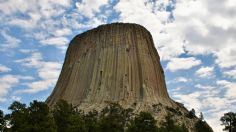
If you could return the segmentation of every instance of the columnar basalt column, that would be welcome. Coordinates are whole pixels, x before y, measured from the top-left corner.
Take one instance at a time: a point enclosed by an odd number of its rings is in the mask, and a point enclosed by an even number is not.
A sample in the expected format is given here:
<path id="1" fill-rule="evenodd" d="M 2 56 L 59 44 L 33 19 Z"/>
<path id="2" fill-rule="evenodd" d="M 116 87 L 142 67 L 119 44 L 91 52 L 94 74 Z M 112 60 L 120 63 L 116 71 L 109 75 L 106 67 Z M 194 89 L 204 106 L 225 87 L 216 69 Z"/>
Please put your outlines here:
<path id="1" fill-rule="evenodd" d="M 46 102 L 52 107 L 59 99 L 63 99 L 77 106 L 85 106 L 87 107 L 95 105 L 99 107 L 99 104 L 103 104 L 106 102 L 117 102 L 126 107 L 135 104 L 133 103 L 152 104 L 163 104 L 167 106 L 171 106 L 175 103 L 169 98 L 167 91 L 164 74 L 157 51 L 154 46 L 153 40 L 150 32 L 140 25 L 134 24 L 130 24 L 112 23 L 114 24 L 103 25 L 78 35 L 72 40 L 67 51 L 64 64 L 58 81 L 52 93 Z"/>

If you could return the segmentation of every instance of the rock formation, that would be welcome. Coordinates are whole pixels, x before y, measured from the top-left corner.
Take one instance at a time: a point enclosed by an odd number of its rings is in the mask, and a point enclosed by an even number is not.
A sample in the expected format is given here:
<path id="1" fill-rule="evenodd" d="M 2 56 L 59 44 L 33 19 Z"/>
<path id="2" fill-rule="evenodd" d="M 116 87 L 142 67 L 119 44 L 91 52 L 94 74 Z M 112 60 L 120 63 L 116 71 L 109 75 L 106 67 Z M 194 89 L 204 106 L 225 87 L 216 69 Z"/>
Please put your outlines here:
<path id="1" fill-rule="evenodd" d="M 164 74 L 157 51 L 154 46 L 153 40 L 150 32 L 140 25 L 134 24 L 127 24 L 115 23 L 113 24 L 103 25 L 78 35 L 72 40 L 67 51 L 64 64 L 59 78 L 55 88 L 50 96 L 47 100 L 48 106 L 53 106 L 59 99 L 63 99 L 83 110 L 88 111 L 94 109 L 99 110 L 106 106 L 108 102 L 115 102 L 126 108 L 131 107 L 138 111 L 145 110 L 152 112 L 159 119 L 163 119 L 169 109 L 166 108 L 177 108 L 181 115 L 187 114 L 189 112 L 181 105 L 171 100 L 167 92 Z M 176 116 L 176 119 L 180 119 L 181 121 L 190 124 L 192 121 L 183 116 L 180 117 Z M 160 107 L 156 110 L 155 110 L 156 106 Z M 159 111 L 158 113 L 154 111 Z"/>
<path id="2" fill-rule="evenodd" d="M 62 99 L 66 100 L 74 105 L 80 105 L 84 103 L 93 104 L 99 104 L 107 101 L 110 102 L 118 102 L 126 106 L 132 105 L 133 103 L 142 102 L 146 104 L 155 104 L 162 103 L 171 106 L 173 102 L 169 97 L 167 91 L 164 77 L 164 73 L 160 63 L 160 58 L 155 48 L 151 34 L 142 26 L 134 24 L 111 24 L 109 25 L 104 25 L 76 36 L 71 42 L 67 51 L 65 61 L 57 84 L 53 92 L 47 101 L 49 105 L 53 105 L 58 99 Z"/>

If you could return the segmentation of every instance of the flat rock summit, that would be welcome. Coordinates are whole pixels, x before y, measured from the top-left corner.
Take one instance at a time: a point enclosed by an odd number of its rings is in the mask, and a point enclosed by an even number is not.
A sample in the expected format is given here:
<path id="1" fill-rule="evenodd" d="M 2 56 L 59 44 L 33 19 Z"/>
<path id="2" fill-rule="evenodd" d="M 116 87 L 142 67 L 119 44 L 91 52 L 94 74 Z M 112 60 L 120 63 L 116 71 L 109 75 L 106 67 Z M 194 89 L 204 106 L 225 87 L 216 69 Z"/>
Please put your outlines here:
<path id="1" fill-rule="evenodd" d="M 115 102 L 126 108 L 130 107 L 137 111 L 150 111 L 159 120 L 163 119 L 171 109 L 175 109 L 175 113 L 173 117 L 179 122 L 187 124 L 190 130 L 196 119 L 189 119 L 185 116 L 188 112 L 183 105 L 172 100 L 168 95 L 165 80 L 164 72 L 160 62 L 160 58 L 157 51 L 154 46 L 153 40 L 150 32 L 140 25 L 125 23 L 114 23 L 112 24 L 102 25 L 78 35 L 71 41 L 67 50 L 63 67 L 57 83 L 52 93 L 46 101 L 48 105 L 52 107 L 58 100 L 63 99 L 85 111 L 89 111 L 95 109 L 100 110 L 109 104 L 109 102 Z"/>

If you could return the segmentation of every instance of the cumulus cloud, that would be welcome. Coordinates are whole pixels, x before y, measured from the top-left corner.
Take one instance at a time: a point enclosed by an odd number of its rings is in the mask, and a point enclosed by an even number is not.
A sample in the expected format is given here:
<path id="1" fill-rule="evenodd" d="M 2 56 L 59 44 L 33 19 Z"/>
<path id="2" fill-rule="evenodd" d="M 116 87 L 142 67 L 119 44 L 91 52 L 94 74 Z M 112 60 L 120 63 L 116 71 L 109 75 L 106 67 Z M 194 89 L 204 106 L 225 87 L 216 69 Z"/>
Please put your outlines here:
<path id="1" fill-rule="evenodd" d="M 186 82 L 190 81 L 190 80 L 184 77 L 180 77 L 176 78 L 176 81 L 179 82 Z"/>
<path id="2" fill-rule="evenodd" d="M 21 28 L 24 30 L 25 36 L 32 37 L 43 44 L 44 45 L 52 45 L 58 48 L 64 48 L 63 46 L 68 42 L 67 38 L 64 37 L 67 36 L 71 34 L 70 28 L 64 27 L 63 23 L 59 20 L 58 19 L 64 18 L 64 14 L 68 8 L 68 7 L 73 6 L 71 0 L 60 0 L 56 1 L 50 0 L 39 1 L 35 0 L 30 0 L 18 1 L 10 0 L 8 1 L 0 2 L 0 10 L 1 14 L 0 18 L 3 22 L 0 26 L 13 26 Z M 39 37 L 40 32 L 42 35 L 43 33 L 43 37 Z M 7 34 L 3 32 L 2 34 L 6 36 Z M 11 42 L 11 45 L 16 44 Z M 76 19 L 78 18 L 73 18 Z M 74 25 L 69 25 L 72 26 Z"/>
<path id="3" fill-rule="evenodd" d="M 215 87 L 208 85 L 196 84 L 195 87 L 203 90 L 213 90 Z"/>
<path id="4" fill-rule="evenodd" d="M 1 76 L 0 77 L 0 102 L 4 102 L 8 99 L 6 97 L 12 89 L 21 83 L 22 81 L 27 80 L 33 80 L 34 78 L 30 76 L 14 75 L 10 74 L 6 74 Z"/>
<path id="5" fill-rule="evenodd" d="M 19 43 L 22 41 L 10 35 L 5 31 L 3 31 L 5 30 L 1 31 L 0 35 L 3 37 L 4 41 L 4 42 L 1 43 L 0 47 L 0 51 L 4 51 L 10 48 L 14 48 L 19 46 Z"/>
<path id="6" fill-rule="evenodd" d="M 37 70 L 38 77 L 41 79 L 33 81 L 25 84 L 29 87 L 27 89 L 19 90 L 15 93 L 36 93 L 41 91 L 46 90 L 54 85 L 55 85 L 61 69 L 61 63 L 50 61 L 44 61 L 42 56 L 40 52 L 34 52 L 28 57 L 23 59 L 17 60 L 16 61 L 16 62 L 21 64 L 21 65 L 29 68 L 33 68 Z"/>
<path id="7" fill-rule="evenodd" d="M 227 76 L 228 77 L 236 79 L 236 66 L 234 69 L 228 70 L 223 72 L 223 74 Z"/>
<path id="8" fill-rule="evenodd" d="M 212 78 L 214 74 L 214 67 L 210 67 L 206 66 L 207 67 L 202 67 L 198 69 L 195 73 L 196 75 L 202 78 Z"/>
<path id="9" fill-rule="evenodd" d="M 153 36 L 155 44 L 160 54 L 162 60 L 168 60 L 172 58 L 176 58 L 180 55 L 184 53 L 195 55 L 208 55 L 210 54 L 216 57 L 215 62 L 222 68 L 232 67 L 236 65 L 235 55 L 236 43 L 235 34 L 236 30 L 235 26 L 236 16 L 235 18 L 236 11 L 233 5 L 231 0 L 222 1 L 204 0 L 193 1 L 185 0 L 177 0 L 175 4 L 171 1 L 160 0 L 158 1 L 144 1 L 140 0 L 136 1 L 125 1 L 120 0 L 114 8 L 119 14 L 119 20 L 125 22 L 132 22 L 140 24 L 146 27 L 150 31 Z M 168 13 L 167 7 L 172 7 L 170 6 L 174 6 L 174 10 Z"/>
<path id="10" fill-rule="evenodd" d="M 171 57 L 175 57 L 184 52 L 183 46 L 178 41 L 182 41 L 182 37 L 176 36 L 170 36 L 170 34 L 167 34 L 165 30 L 167 25 L 174 25 L 171 22 L 170 18 L 171 16 L 171 12 L 168 12 L 167 9 L 168 5 L 170 8 L 173 4 L 173 2 L 171 1 L 162 0 L 154 1 L 146 1 L 140 0 L 132 1 L 122 0 L 117 3 L 114 8 L 119 14 L 119 21 L 133 23 L 141 24 L 142 25 L 150 31 L 153 37 L 155 45 L 161 57 L 161 59 L 170 59 Z M 174 37 L 174 39 L 170 38 Z"/>
<path id="11" fill-rule="evenodd" d="M 190 57 L 186 58 L 174 58 L 170 59 L 170 60 L 167 65 L 166 69 L 167 69 L 173 72 L 180 70 L 186 70 L 198 65 L 200 65 L 202 63 L 201 60 L 199 60 L 193 57 Z"/>
<path id="12" fill-rule="evenodd" d="M 0 85 L 1 83 L 0 88 L 0 97 L 5 96 L 8 92 L 10 88 L 11 88 L 18 83 L 19 83 L 19 78 L 18 78 L 13 75 L 8 74 L 8 75 L 1 76 L 0 79 Z"/>
<path id="13" fill-rule="evenodd" d="M 4 65 L 0 64 L 0 73 L 8 72 L 11 71 L 11 68 L 8 67 Z"/>
<path id="14" fill-rule="evenodd" d="M 229 5 L 230 1 L 214 1 L 210 0 L 206 1 L 202 0 L 194 1 L 182 0 L 178 0 L 176 3 L 175 10 L 173 11 L 173 15 L 175 19 L 173 23 L 175 31 L 167 29 L 167 34 L 172 34 L 176 36 L 182 36 L 185 42 L 183 45 L 185 49 L 188 53 L 193 55 L 197 55 L 202 54 L 200 55 L 213 54 L 216 58 L 216 63 L 221 67 L 228 67 L 235 66 L 235 57 L 236 55 L 234 51 L 236 39 L 235 38 L 235 23 L 234 25 L 235 19 L 236 9 Z"/>
<path id="15" fill-rule="evenodd" d="M 236 83 L 235 82 L 231 82 L 226 80 L 221 80 L 217 81 L 217 84 L 220 86 L 224 87 L 226 91 L 225 97 L 231 98 L 234 99 L 236 98 Z"/>
<path id="16" fill-rule="evenodd" d="M 167 84 L 176 83 L 186 83 L 192 81 L 192 80 L 185 77 L 179 76 L 181 77 L 178 77 L 173 80 L 167 81 Z M 181 87 L 175 89 L 177 89 L 177 90 L 182 88 L 179 88 Z"/>
<path id="17" fill-rule="evenodd" d="M 75 4 L 79 12 L 84 16 L 89 17 L 89 18 L 94 17 L 95 13 L 98 12 L 99 12 L 101 6 L 108 4 L 109 1 L 107 0 L 83 0 L 79 2 L 75 2 L 77 3 Z"/>
<path id="18" fill-rule="evenodd" d="M 56 46 L 60 47 L 58 46 L 63 46 L 67 44 L 69 40 L 65 37 L 54 37 L 56 38 L 51 38 L 44 40 L 39 41 L 44 45 L 52 45 Z"/>
<path id="19" fill-rule="evenodd" d="M 12 96 L 11 99 L 15 101 L 21 101 L 21 97 L 16 96 Z"/>
<path id="20" fill-rule="evenodd" d="M 71 29 L 67 28 L 63 28 L 65 29 L 57 29 L 54 33 L 55 36 L 66 36 L 71 34 L 72 33 Z"/>
<path id="21" fill-rule="evenodd" d="M 198 84 L 194 86 L 199 89 L 201 90 L 196 90 L 190 93 L 186 94 L 181 93 L 181 91 L 177 91 L 173 93 L 173 98 L 174 96 L 175 100 L 180 102 L 184 104 L 188 109 L 192 109 L 193 107 L 196 111 L 197 116 L 199 114 L 197 113 L 203 112 L 205 119 L 216 132 L 221 132 L 223 128 L 223 126 L 219 125 L 220 123 L 220 118 L 224 113 L 228 111 L 228 110 L 231 106 L 233 102 L 228 98 L 226 97 L 219 97 L 219 96 L 224 88 L 207 85 Z"/>

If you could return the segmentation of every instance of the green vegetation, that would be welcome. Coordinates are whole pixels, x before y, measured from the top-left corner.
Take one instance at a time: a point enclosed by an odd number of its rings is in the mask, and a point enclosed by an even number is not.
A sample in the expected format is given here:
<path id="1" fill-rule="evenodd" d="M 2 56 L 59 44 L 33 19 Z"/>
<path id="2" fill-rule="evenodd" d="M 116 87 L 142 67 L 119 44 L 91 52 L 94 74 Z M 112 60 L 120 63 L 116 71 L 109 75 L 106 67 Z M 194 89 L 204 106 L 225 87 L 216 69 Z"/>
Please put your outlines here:
<path id="1" fill-rule="evenodd" d="M 26 132 L 40 132 L 44 131 L 51 132 L 55 132 L 56 125 L 54 123 L 53 119 L 50 115 L 49 109 L 47 105 L 45 103 L 36 101 L 33 101 L 27 109 L 26 106 L 26 105 L 16 101 L 12 103 L 12 104 L 9 108 L 12 112 L 11 114 L 7 115 L 6 120 L 9 120 L 10 126 L 12 126 L 9 130 L 9 131 Z"/>
<path id="2" fill-rule="evenodd" d="M 180 115 L 180 111 L 172 108 L 167 108 L 170 112 L 166 119 L 157 126 L 157 122 L 151 114 L 146 112 L 141 112 L 135 116 L 132 109 L 126 109 L 122 108 L 119 104 L 112 103 L 107 107 L 104 108 L 101 112 L 93 111 L 86 113 L 79 110 L 66 102 L 67 101 L 60 100 L 55 106 L 53 110 L 50 110 L 48 106 L 43 102 L 34 101 L 27 107 L 26 105 L 16 101 L 11 104 L 9 108 L 11 113 L 5 116 L 1 110 L 0 113 L 0 131 L 7 132 L 188 132 L 188 130 L 184 124 L 177 124 L 175 120 L 171 119 L 173 118 L 171 114 L 176 114 Z M 200 131 L 208 132 L 207 130 L 209 126 L 203 121 L 201 121 L 196 124 L 196 128 Z"/>
<path id="3" fill-rule="evenodd" d="M 176 114 L 177 115 L 181 116 L 182 114 L 180 110 L 178 109 L 180 108 L 173 109 L 175 108 L 169 107 L 167 105 L 166 109 L 171 112 Z"/>
<path id="4" fill-rule="evenodd" d="M 138 115 L 132 120 L 131 121 L 130 125 L 128 127 L 127 132 L 156 132 L 158 131 L 158 127 L 156 125 L 156 121 L 150 113 L 144 112 L 140 112 L 139 115 Z"/>
<path id="5" fill-rule="evenodd" d="M 115 104 L 111 103 L 110 106 L 103 109 L 99 118 L 98 124 L 98 128 L 99 132 L 123 132 L 125 128 L 125 127 L 129 121 L 131 117 L 131 115 L 132 109 L 123 109 L 119 104 Z"/>
<path id="6" fill-rule="evenodd" d="M 186 116 L 191 119 L 196 118 L 197 118 L 195 114 L 195 110 L 193 109 L 191 110 L 190 110 L 188 114 Z"/>
<path id="7" fill-rule="evenodd" d="M 199 120 L 195 125 L 196 132 L 213 132 L 212 128 L 208 125 L 205 121 Z"/>
<path id="8" fill-rule="evenodd" d="M 161 123 L 161 126 L 159 130 L 161 132 L 188 132 L 188 129 L 183 125 L 185 124 L 179 125 L 175 124 L 173 119 L 172 119 L 170 114 L 169 113 L 166 117 L 165 121 Z"/>
<path id="9" fill-rule="evenodd" d="M 226 127 L 222 130 L 232 132 L 236 132 L 236 113 L 230 112 L 226 113 L 220 118 L 220 121 L 223 123 L 220 125 L 224 125 Z"/>
<path id="10" fill-rule="evenodd" d="M 0 110 L 0 131 L 3 131 L 4 129 L 5 123 L 3 111 Z"/>
<path id="11" fill-rule="evenodd" d="M 57 131 L 60 132 L 75 132 L 79 131 L 84 132 L 86 131 L 85 120 L 84 122 L 83 117 L 81 113 L 74 108 L 73 107 L 72 105 L 67 103 L 66 101 L 62 100 L 60 100 L 56 105 L 53 111 L 52 111 L 56 126 L 57 126 Z"/>
<path id="12" fill-rule="evenodd" d="M 196 132 L 204 132 L 202 131 L 207 132 L 213 132 L 212 128 L 205 122 L 207 121 L 204 121 L 204 118 L 202 112 L 200 112 L 200 114 L 199 119 L 195 125 Z"/>

